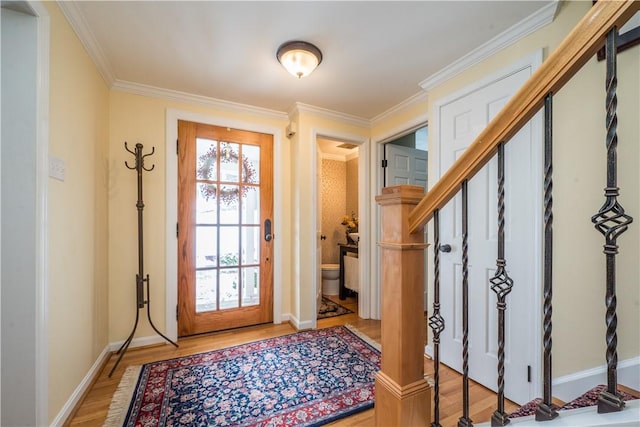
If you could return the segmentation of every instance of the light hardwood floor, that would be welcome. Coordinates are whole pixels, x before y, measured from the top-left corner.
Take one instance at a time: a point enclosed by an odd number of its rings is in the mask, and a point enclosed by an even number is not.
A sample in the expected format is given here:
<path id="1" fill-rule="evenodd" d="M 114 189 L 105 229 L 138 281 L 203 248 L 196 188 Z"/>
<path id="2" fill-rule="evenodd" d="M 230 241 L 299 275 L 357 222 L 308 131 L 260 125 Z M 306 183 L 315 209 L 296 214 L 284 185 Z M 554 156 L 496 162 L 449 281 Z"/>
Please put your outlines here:
<path id="1" fill-rule="evenodd" d="M 111 378 L 107 375 L 116 361 L 115 355 L 111 357 L 71 418 L 65 425 L 70 426 L 102 426 L 107 415 L 111 399 L 127 366 L 136 365 L 218 349 L 297 332 L 289 323 L 277 325 L 263 325 L 222 332 L 201 336 L 179 339 L 179 349 L 169 345 L 161 345 L 145 348 L 129 349 Z M 443 365 L 441 369 L 441 380 L 440 384 L 441 396 L 441 425 L 452 426 L 456 424 L 461 412 L 461 378 L 459 374 Z M 360 319 L 357 315 L 357 302 L 354 297 L 340 302 L 355 313 L 319 320 L 318 327 L 323 328 L 346 324 L 351 324 L 374 340 L 380 342 L 380 321 Z M 470 415 L 475 423 L 489 420 L 496 406 L 496 394 L 487 389 L 472 382 L 470 386 Z M 333 423 L 328 425 L 335 426 L 374 426 L 374 410 L 371 409 Z M 433 363 L 425 358 L 425 373 L 433 374 Z M 507 402 L 506 412 L 517 409 L 515 404 Z M 334 301 L 340 301 L 335 296 Z"/>

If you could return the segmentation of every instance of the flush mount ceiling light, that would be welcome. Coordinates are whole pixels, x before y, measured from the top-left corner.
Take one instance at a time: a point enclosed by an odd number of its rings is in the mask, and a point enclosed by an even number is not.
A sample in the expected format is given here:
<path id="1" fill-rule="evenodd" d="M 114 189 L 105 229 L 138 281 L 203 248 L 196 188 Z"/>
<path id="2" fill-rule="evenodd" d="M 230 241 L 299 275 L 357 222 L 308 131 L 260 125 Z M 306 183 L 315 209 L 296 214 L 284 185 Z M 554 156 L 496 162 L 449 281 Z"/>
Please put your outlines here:
<path id="1" fill-rule="evenodd" d="M 299 78 L 309 75 L 322 61 L 322 53 L 316 46 L 310 43 L 302 41 L 291 41 L 282 44 L 277 51 L 277 59 L 285 68 L 291 74 Z"/>

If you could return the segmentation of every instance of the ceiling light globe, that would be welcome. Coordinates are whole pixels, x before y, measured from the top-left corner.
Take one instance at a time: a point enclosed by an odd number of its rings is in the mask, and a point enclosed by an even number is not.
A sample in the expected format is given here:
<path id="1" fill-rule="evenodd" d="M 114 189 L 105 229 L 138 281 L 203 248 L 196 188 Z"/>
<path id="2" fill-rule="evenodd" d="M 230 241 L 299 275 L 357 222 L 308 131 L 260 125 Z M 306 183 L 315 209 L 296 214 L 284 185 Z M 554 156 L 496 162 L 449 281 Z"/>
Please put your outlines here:
<path id="1" fill-rule="evenodd" d="M 277 57 L 279 61 L 289 73 L 299 78 L 307 76 L 319 65 L 322 60 L 322 55 L 319 49 L 315 46 L 309 43 L 300 41 L 286 42 L 278 48 Z"/>

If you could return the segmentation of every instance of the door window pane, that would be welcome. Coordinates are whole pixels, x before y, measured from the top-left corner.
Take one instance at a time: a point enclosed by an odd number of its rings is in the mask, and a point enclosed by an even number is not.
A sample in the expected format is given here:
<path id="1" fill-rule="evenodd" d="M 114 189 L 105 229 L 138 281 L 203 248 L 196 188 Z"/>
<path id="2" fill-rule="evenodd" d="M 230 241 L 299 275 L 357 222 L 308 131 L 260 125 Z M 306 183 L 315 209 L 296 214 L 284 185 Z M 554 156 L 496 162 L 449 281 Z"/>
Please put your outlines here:
<path id="1" fill-rule="evenodd" d="M 259 267 L 247 267 L 242 269 L 242 306 L 260 305 L 260 287 Z"/>
<path id="2" fill-rule="evenodd" d="M 196 312 L 200 313 L 201 312 L 217 310 L 217 270 L 214 269 L 210 270 L 206 270 L 196 271 Z"/>
<path id="3" fill-rule="evenodd" d="M 224 269 L 220 269 L 220 309 L 239 308 L 239 272 L 237 268 L 232 268 L 230 269 L 226 268 Z"/>
<path id="4" fill-rule="evenodd" d="M 229 182 L 234 182 L 236 183 L 240 181 L 239 170 L 239 160 L 240 156 L 239 149 L 239 144 L 225 142 L 221 142 L 220 149 L 220 181 Z"/>
<path id="5" fill-rule="evenodd" d="M 212 140 L 197 138 L 196 141 L 196 155 L 197 159 L 196 170 L 196 179 L 209 180 L 213 181 L 217 180 L 217 142 Z"/>
<path id="6" fill-rule="evenodd" d="M 243 186 L 242 213 L 242 224 L 260 224 L 260 204 L 258 187 L 248 186 Z"/>
<path id="7" fill-rule="evenodd" d="M 227 266 L 235 266 L 239 265 L 239 227 L 236 226 L 232 227 L 220 227 L 220 266 L 224 267 Z"/>
<path id="8" fill-rule="evenodd" d="M 196 268 L 213 267 L 217 266 L 217 227 L 205 226 L 196 226 Z"/>
<path id="9" fill-rule="evenodd" d="M 255 264 L 259 264 L 260 254 L 260 228 L 255 226 L 251 227 L 242 227 L 242 265 Z"/>
<path id="10" fill-rule="evenodd" d="M 252 145 L 243 145 L 242 148 L 243 159 L 242 172 L 242 180 L 244 183 L 257 184 L 259 183 L 260 171 L 260 147 Z"/>
<path id="11" fill-rule="evenodd" d="M 220 224 L 239 224 L 239 186 L 235 185 L 221 184 L 220 187 Z"/>
<path id="12" fill-rule="evenodd" d="M 198 183 L 196 193 L 196 224 L 217 224 L 217 206 L 216 191 L 217 187 L 216 184 L 208 184 Z"/>

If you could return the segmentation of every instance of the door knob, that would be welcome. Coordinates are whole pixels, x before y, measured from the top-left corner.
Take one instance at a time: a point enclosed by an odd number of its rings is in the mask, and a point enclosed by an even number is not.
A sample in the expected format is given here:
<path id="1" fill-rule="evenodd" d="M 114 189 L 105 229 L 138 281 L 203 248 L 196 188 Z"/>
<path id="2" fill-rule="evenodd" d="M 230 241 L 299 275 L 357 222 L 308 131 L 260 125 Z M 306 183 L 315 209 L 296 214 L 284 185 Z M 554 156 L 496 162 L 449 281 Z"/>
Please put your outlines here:
<path id="1" fill-rule="evenodd" d="M 439 250 L 442 252 L 447 253 L 451 252 L 452 247 L 448 244 L 443 244 L 445 245 L 439 245 Z"/>
<path id="2" fill-rule="evenodd" d="M 326 235 L 322 235 L 324 234 L 320 235 L 320 240 L 326 240 Z"/>

